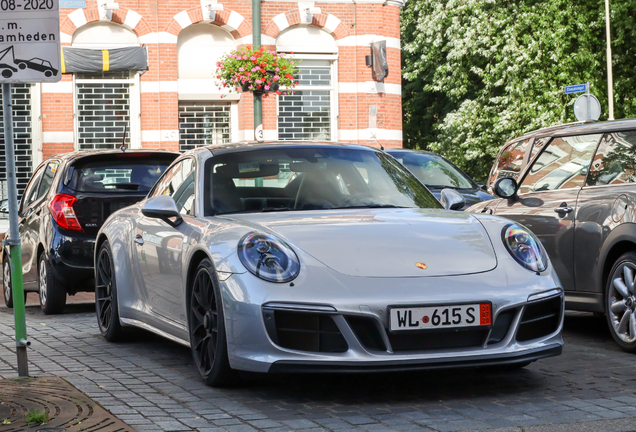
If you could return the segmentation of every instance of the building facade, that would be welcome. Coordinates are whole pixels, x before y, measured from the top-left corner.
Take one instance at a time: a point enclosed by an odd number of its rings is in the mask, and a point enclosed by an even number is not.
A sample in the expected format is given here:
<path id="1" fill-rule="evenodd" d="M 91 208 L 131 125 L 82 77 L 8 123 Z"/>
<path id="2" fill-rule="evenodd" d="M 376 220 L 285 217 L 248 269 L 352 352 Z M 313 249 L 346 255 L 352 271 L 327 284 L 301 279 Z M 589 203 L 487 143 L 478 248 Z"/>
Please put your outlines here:
<path id="1" fill-rule="evenodd" d="M 19 189 L 24 187 L 32 169 L 44 158 L 62 152 L 119 147 L 125 141 L 130 148 L 157 148 L 183 151 L 202 145 L 254 139 L 252 93 L 227 93 L 219 89 L 215 81 L 216 62 L 223 53 L 252 43 L 252 1 L 238 0 L 117 0 L 87 0 L 85 9 L 60 9 L 61 44 L 66 47 L 100 50 L 144 46 L 148 54 L 148 71 L 108 70 L 69 73 L 63 69 L 61 82 L 50 84 L 13 85 Z M 331 0 L 313 3 L 284 0 L 261 0 L 261 43 L 264 48 L 281 52 L 301 60 L 297 87 L 293 93 L 263 99 L 264 139 L 331 140 L 389 147 L 402 147 L 402 131 L 399 15 L 404 0 Z M 365 57 L 370 54 L 370 43 L 385 40 L 389 73 L 383 83 L 373 81 L 370 67 L 366 66 Z"/>

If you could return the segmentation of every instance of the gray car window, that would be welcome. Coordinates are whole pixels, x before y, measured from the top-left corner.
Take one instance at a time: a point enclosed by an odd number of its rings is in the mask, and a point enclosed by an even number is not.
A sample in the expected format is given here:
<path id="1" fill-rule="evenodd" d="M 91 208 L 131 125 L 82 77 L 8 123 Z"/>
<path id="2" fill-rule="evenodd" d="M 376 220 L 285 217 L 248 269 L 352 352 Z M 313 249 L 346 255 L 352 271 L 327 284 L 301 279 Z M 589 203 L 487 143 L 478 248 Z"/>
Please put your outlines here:
<path id="1" fill-rule="evenodd" d="M 630 183 L 636 182 L 636 131 L 626 131 L 605 135 L 594 158 L 586 183 L 589 186 Z"/>
<path id="2" fill-rule="evenodd" d="M 42 174 L 44 170 L 44 166 L 42 166 L 34 173 L 29 184 L 28 184 L 23 196 L 20 208 L 20 210 L 25 209 L 37 198 L 38 185 L 39 185 Z"/>
<path id="3" fill-rule="evenodd" d="M 541 154 L 537 158 L 528 171 L 519 189 L 519 193 L 572 188 L 583 186 L 592 157 L 601 138 L 601 134 L 586 135 L 554 138 Z"/>
<path id="4" fill-rule="evenodd" d="M 502 150 L 491 172 L 489 183 L 492 184 L 499 178 L 509 177 L 517 179 L 521 171 L 525 154 L 529 144 L 533 140 L 529 138 L 525 140 L 521 140 L 510 144 Z"/>
<path id="5" fill-rule="evenodd" d="M 38 199 L 43 196 L 48 192 L 50 188 L 56 173 L 59 165 L 59 161 L 51 161 L 46 167 L 39 186 L 37 196 Z"/>

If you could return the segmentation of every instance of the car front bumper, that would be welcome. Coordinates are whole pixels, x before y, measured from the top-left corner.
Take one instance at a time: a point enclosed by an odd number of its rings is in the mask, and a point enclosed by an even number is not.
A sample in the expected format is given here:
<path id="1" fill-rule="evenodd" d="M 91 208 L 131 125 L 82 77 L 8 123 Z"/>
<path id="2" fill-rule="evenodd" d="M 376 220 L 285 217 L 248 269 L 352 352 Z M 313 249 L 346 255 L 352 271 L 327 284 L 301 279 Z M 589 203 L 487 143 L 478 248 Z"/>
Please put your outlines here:
<path id="1" fill-rule="evenodd" d="M 258 372 L 357 372 L 392 371 L 526 363 L 561 353 L 564 304 L 563 292 L 553 278 L 520 271 L 517 283 L 511 285 L 501 269 L 479 274 L 448 277 L 420 278 L 363 278 L 346 276 L 327 269 L 313 269 L 292 284 L 273 284 L 261 281 L 248 273 L 236 274 L 221 282 L 230 364 L 235 369 Z M 492 305 L 492 325 L 486 328 L 433 330 L 389 331 L 388 308 L 397 305 L 423 306 L 469 304 L 488 300 Z M 281 331 L 301 335 L 281 338 Z M 541 326 L 542 320 L 551 324 Z"/>

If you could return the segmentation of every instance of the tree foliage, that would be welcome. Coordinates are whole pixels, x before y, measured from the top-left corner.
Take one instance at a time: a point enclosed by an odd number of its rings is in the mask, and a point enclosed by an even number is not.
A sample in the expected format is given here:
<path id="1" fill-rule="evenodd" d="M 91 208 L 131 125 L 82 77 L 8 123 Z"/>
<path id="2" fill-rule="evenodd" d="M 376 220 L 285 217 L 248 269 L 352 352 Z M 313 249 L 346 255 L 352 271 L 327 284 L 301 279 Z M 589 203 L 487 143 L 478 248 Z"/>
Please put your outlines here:
<path id="1" fill-rule="evenodd" d="M 575 121 L 572 107 L 577 95 L 564 95 L 563 86 L 589 82 L 603 109 L 601 120 L 607 119 L 607 80 L 604 0 L 520 0 L 513 2 L 494 0 L 409 0 L 402 12 L 402 37 L 404 125 L 404 147 L 432 150 L 443 154 L 477 179 L 485 178 L 497 152 L 504 142 L 527 131 L 556 124 Z M 632 0 L 611 0 L 611 10 L 615 119 L 636 115 L 636 4 Z"/>

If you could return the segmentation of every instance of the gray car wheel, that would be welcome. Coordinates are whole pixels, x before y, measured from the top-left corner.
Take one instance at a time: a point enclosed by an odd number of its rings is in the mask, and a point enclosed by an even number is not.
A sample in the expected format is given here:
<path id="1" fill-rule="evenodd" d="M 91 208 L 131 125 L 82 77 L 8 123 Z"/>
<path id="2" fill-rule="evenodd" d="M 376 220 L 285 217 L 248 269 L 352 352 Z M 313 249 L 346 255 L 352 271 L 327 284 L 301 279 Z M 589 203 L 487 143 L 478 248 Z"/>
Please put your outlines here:
<path id="1" fill-rule="evenodd" d="M 117 291 L 114 266 L 111 249 L 108 241 L 105 241 L 100 247 L 97 259 L 97 264 L 95 282 L 95 298 L 96 314 L 100 331 L 105 339 L 112 342 L 121 340 L 123 335 L 123 330 L 119 319 L 118 306 Z"/>
<path id="2" fill-rule="evenodd" d="M 205 383 L 212 386 L 222 386 L 231 384 L 235 380 L 236 374 L 231 368 L 229 363 L 222 302 L 219 287 L 215 277 L 213 266 L 210 260 L 204 259 L 197 268 L 190 291 L 188 322 L 192 355 L 200 375 Z"/>
<path id="3" fill-rule="evenodd" d="M 8 308 L 13 308 L 14 305 L 11 278 L 11 268 L 8 256 L 4 256 L 3 261 L 3 293 L 5 304 Z M 26 303 L 27 293 L 25 290 L 24 295 L 25 301 Z"/>
<path id="4" fill-rule="evenodd" d="M 636 275 L 636 253 L 630 252 L 622 255 L 616 262 L 611 270 L 606 289 L 606 314 L 610 331 L 614 339 L 623 350 L 630 352 L 636 352 L 636 289 L 635 285 Z"/>
<path id="5" fill-rule="evenodd" d="M 39 258 L 38 271 L 38 284 L 40 304 L 43 313 L 48 314 L 59 314 L 63 312 L 66 304 L 66 288 L 54 275 L 52 271 L 46 255 L 42 253 Z"/>

